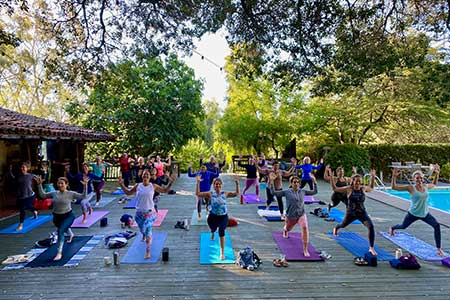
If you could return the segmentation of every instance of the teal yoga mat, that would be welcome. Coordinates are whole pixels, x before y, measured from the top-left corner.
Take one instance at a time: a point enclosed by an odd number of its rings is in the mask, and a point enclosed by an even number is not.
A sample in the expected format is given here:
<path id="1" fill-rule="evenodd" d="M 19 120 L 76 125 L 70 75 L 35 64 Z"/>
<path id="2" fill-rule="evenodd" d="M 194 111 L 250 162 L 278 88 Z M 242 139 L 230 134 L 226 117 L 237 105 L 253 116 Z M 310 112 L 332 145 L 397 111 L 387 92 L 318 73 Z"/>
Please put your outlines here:
<path id="1" fill-rule="evenodd" d="M 220 260 L 220 244 L 219 237 L 217 233 L 215 233 L 215 239 L 210 241 L 211 233 L 209 232 L 202 232 L 200 236 L 200 264 L 235 264 L 235 257 L 233 249 L 232 250 L 231 240 L 228 233 L 225 234 L 225 250 L 224 252 L 225 256 L 225 260 Z"/>
<path id="2" fill-rule="evenodd" d="M 335 208 L 330 209 L 331 213 L 329 213 L 329 217 L 332 218 L 333 218 L 338 222 L 342 222 L 343 219 L 345 215 L 344 212 L 341 211 Z M 352 224 L 363 224 L 358 220 L 356 220 L 351 223 Z M 323 209 L 324 213 L 327 213 L 327 208 Z"/>
<path id="3" fill-rule="evenodd" d="M 133 244 L 129 248 L 125 256 L 121 259 L 121 263 L 128 264 L 152 264 L 156 263 L 161 255 L 162 250 L 164 246 L 165 241 L 167 238 L 167 232 L 153 232 L 153 236 L 152 240 L 150 253 L 151 257 L 147 259 L 144 259 L 145 252 L 146 248 L 146 243 L 141 239 L 142 235 L 138 234 L 136 238 L 134 238 Z"/>
<path id="4" fill-rule="evenodd" d="M 193 212 L 191 220 L 191 226 L 196 226 L 207 225 L 207 217 L 204 210 L 202 210 L 201 217 L 202 215 L 201 220 L 198 220 L 198 215 L 197 210 L 193 210 Z"/>
<path id="5" fill-rule="evenodd" d="M 413 236 L 406 232 L 395 232 L 395 234 L 392 238 L 388 232 L 379 232 L 380 235 L 389 240 L 398 246 L 413 254 L 423 260 L 430 261 L 441 261 L 444 257 L 439 256 L 436 251 L 436 246 L 431 245 Z M 447 258 L 449 254 L 444 252 Z"/>
<path id="6" fill-rule="evenodd" d="M 47 222 L 52 219 L 52 215 L 38 215 L 38 216 L 35 220 L 34 217 L 30 217 L 24 220 L 23 229 L 19 231 L 14 230 L 18 227 L 18 223 L 9 226 L 1 230 L 0 229 L 0 234 L 22 234 L 26 233 L 39 226 Z"/>
<path id="7" fill-rule="evenodd" d="M 334 237 L 332 233 L 328 234 L 339 244 L 355 256 L 358 257 L 363 257 L 366 252 L 367 254 L 369 247 L 369 242 L 356 233 L 352 232 L 338 232 L 338 237 Z M 378 254 L 377 259 L 382 261 L 394 259 L 395 257 L 391 254 L 383 249 L 375 245 L 375 250 Z"/>

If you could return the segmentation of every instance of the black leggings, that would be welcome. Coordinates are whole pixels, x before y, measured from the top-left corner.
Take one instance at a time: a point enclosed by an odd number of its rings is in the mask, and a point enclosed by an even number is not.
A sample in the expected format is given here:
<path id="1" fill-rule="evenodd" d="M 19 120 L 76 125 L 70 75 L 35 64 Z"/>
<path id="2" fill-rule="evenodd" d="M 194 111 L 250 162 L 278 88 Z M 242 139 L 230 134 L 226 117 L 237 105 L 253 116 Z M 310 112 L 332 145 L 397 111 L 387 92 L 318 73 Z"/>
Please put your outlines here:
<path id="1" fill-rule="evenodd" d="M 16 202 L 17 208 L 19 211 L 20 212 L 19 217 L 19 222 L 22 223 L 24 222 L 26 214 L 26 210 L 28 210 L 34 213 L 36 210 L 33 206 L 33 202 L 35 198 L 35 195 L 25 198 L 17 199 Z"/>
<path id="2" fill-rule="evenodd" d="M 346 194 L 334 192 L 331 197 L 331 203 L 330 207 L 336 207 L 341 202 L 345 204 L 346 207 L 348 204 L 348 199 Z"/>
<path id="3" fill-rule="evenodd" d="M 216 215 L 210 212 L 208 216 L 207 222 L 210 228 L 212 233 L 214 233 L 217 229 L 218 227 L 219 231 L 219 237 L 221 237 L 225 236 L 225 230 L 228 225 L 228 216 L 227 214 L 223 215 Z"/>
<path id="4" fill-rule="evenodd" d="M 266 190 L 267 202 L 267 206 L 271 206 L 270 205 L 274 200 L 274 195 L 269 187 L 267 187 Z M 284 207 L 283 203 L 282 198 L 281 196 L 276 196 L 277 201 L 279 210 L 281 215 L 284 213 Z"/>
<path id="5" fill-rule="evenodd" d="M 300 188 L 302 189 L 304 188 L 306 184 L 308 184 L 310 188 L 310 190 L 313 190 L 313 180 L 311 179 L 301 179 Z"/>
<path id="6" fill-rule="evenodd" d="M 335 227 L 337 232 L 340 228 L 344 228 L 353 222 L 353 221 L 358 220 L 365 225 L 368 229 L 369 230 L 368 235 L 370 247 L 374 247 L 374 243 L 375 235 L 373 223 L 365 210 L 363 213 L 356 213 L 351 211 L 347 211 L 343 220 L 341 224 L 339 224 Z"/>
<path id="7" fill-rule="evenodd" d="M 408 212 L 404 219 L 402 224 L 398 224 L 393 226 L 392 227 L 393 230 L 400 229 L 405 229 L 411 225 L 414 221 L 421 220 L 428 224 L 434 228 L 434 237 L 436 245 L 437 248 L 441 248 L 441 236 L 440 225 L 434 217 L 429 213 L 424 217 L 423 218 L 419 217 L 417 217 Z"/>

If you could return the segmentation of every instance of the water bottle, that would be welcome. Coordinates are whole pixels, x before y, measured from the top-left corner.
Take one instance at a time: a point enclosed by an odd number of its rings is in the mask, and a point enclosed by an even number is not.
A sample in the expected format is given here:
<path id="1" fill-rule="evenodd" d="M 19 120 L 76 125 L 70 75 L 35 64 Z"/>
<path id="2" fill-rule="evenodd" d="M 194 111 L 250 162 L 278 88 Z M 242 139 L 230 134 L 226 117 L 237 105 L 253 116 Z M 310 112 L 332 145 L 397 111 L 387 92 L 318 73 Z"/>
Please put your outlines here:
<path id="1" fill-rule="evenodd" d="M 120 264 L 119 256 L 119 252 L 118 251 L 114 251 L 113 255 L 114 265 L 117 266 Z"/>
<path id="2" fill-rule="evenodd" d="M 402 256 L 402 251 L 399 247 L 397 250 L 396 248 L 395 254 L 395 258 L 398 259 Z"/>

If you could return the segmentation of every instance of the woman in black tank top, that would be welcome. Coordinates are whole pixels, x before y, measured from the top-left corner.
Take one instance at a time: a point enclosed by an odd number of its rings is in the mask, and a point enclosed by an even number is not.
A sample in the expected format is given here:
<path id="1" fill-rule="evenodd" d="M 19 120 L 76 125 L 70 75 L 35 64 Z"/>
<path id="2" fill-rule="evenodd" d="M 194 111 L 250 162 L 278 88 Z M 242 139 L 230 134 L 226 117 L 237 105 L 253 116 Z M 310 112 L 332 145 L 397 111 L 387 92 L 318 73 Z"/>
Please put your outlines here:
<path id="1" fill-rule="evenodd" d="M 335 192 L 346 192 L 348 200 L 347 208 L 345 216 L 341 224 L 338 224 L 333 230 L 333 235 L 337 237 L 339 228 L 344 228 L 356 220 L 358 220 L 368 228 L 368 235 L 370 247 L 369 250 L 373 255 L 377 255 L 374 246 L 375 233 L 373 224 L 364 207 L 365 193 L 372 191 L 374 186 L 375 170 L 371 169 L 371 175 L 370 186 L 366 186 L 362 185 L 362 180 L 361 175 L 353 175 L 351 185 L 344 187 L 337 187 L 334 176 L 330 178 L 334 193 Z"/>
<path id="2" fill-rule="evenodd" d="M 331 202 L 327 205 L 328 209 L 328 213 L 330 213 L 332 207 L 336 207 L 341 202 L 347 206 L 348 201 L 346 192 L 334 192 L 331 196 Z M 351 184 L 352 177 L 344 177 L 344 170 L 341 166 L 336 169 L 336 175 L 337 175 L 335 179 L 336 187 L 345 187 Z M 328 164 L 325 169 L 324 178 L 327 181 L 331 184 L 332 170 Z M 354 166 L 352 169 L 354 176 L 356 173 L 356 169 Z"/>

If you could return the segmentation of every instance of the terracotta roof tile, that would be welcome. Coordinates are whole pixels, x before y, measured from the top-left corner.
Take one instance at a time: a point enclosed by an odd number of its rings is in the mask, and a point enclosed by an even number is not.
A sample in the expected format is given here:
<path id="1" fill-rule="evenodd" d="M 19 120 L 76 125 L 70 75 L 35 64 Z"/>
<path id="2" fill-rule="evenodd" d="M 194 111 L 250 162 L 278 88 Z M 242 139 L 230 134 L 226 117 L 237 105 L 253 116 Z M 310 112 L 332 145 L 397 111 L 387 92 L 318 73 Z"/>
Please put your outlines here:
<path id="1" fill-rule="evenodd" d="M 110 141 L 115 140 L 114 135 L 64 123 L 52 121 L 37 117 L 16 112 L 6 109 L 0 107 L 0 139 L 14 139 L 19 137 L 26 138 L 40 138 L 47 139 L 68 138 L 86 141 Z"/>

